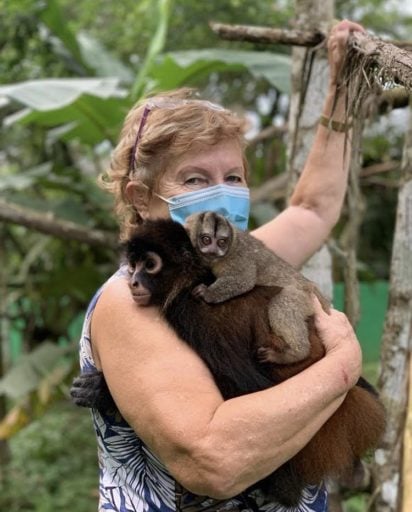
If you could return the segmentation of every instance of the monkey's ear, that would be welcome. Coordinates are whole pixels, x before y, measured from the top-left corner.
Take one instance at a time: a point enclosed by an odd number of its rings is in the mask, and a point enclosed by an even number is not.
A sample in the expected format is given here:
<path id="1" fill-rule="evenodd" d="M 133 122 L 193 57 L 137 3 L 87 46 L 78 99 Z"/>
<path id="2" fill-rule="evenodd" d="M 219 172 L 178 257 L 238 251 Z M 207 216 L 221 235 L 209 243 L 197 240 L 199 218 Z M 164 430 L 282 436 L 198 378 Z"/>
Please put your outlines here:
<path id="1" fill-rule="evenodd" d="M 139 181 L 131 181 L 127 183 L 125 191 L 126 196 L 130 203 L 134 206 L 136 210 L 140 215 L 142 219 L 146 219 L 148 217 L 150 193 L 148 187 Z"/>

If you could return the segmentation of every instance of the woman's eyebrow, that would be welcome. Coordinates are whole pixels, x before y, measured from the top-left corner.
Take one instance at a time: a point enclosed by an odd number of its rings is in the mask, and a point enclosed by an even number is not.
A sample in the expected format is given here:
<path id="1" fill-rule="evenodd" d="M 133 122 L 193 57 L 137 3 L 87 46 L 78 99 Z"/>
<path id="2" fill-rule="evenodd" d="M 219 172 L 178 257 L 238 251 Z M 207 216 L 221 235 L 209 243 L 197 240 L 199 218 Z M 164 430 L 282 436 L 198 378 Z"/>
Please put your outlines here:
<path id="1" fill-rule="evenodd" d="M 178 173 L 191 172 L 195 171 L 203 173 L 210 173 L 210 170 L 197 166 L 192 165 L 188 165 L 179 169 Z"/>
<path id="2" fill-rule="evenodd" d="M 192 165 L 188 165 L 179 169 L 178 173 L 191 172 L 195 171 L 203 173 L 209 174 L 213 171 L 212 170 Z M 224 171 L 225 174 L 233 172 L 239 172 L 243 173 L 244 171 L 243 167 L 241 166 L 238 166 L 234 167 Z"/>

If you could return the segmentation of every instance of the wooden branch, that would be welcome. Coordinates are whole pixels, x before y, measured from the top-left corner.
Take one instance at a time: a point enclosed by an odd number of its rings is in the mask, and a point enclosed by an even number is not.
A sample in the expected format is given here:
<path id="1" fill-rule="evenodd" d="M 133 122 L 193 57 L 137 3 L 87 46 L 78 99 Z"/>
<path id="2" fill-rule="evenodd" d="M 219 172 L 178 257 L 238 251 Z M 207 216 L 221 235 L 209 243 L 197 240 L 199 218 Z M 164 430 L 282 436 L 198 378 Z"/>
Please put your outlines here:
<path id="1" fill-rule="evenodd" d="M 374 175 L 393 171 L 399 169 L 401 162 L 399 161 L 390 161 L 373 164 L 362 168 L 360 172 L 360 178 L 366 178 Z"/>
<path id="2" fill-rule="evenodd" d="M 208 24 L 212 30 L 222 39 L 236 41 L 245 41 L 258 43 L 275 44 L 281 44 L 312 47 L 322 42 L 325 38 L 325 34 L 319 31 L 308 31 L 284 29 L 280 29 L 264 27 L 241 25 L 232 25 L 212 22 Z"/>
<path id="3" fill-rule="evenodd" d="M 395 88 L 383 91 L 383 93 L 378 96 L 377 100 L 379 105 L 378 110 L 379 114 L 384 114 L 394 109 L 399 108 L 404 108 L 408 106 L 411 93 L 407 89 L 400 87 Z"/>
<path id="4" fill-rule="evenodd" d="M 225 40 L 238 41 L 243 41 L 268 44 L 280 44 L 309 47 L 315 46 L 321 43 L 328 35 L 321 31 L 316 31 L 289 29 L 283 29 L 264 27 L 245 25 L 233 25 L 214 22 L 210 22 L 209 26 L 219 37 Z M 408 41 L 398 41 L 392 40 L 385 43 L 407 50 L 412 48 L 412 42 Z"/>
<path id="5" fill-rule="evenodd" d="M 261 186 L 252 188 L 250 194 L 252 204 L 257 202 L 270 200 L 271 201 L 282 198 L 286 196 L 288 177 L 286 172 L 283 173 L 272 178 L 263 183 Z"/>
<path id="6" fill-rule="evenodd" d="M 346 255 L 346 259 L 343 269 L 344 283 L 345 287 L 344 300 L 344 311 L 352 325 L 355 328 L 360 318 L 360 298 L 359 283 L 357 271 L 357 254 L 360 228 L 363 218 L 365 210 L 365 203 L 360 188 L 359 179 L 362 157 L 362 142 L 363 120 L 362 118 L 355 119 L 352 134 L 352 149 L 349 170 L 349 178 L 347 194 L 345 198 L 349 217 L 344 230 L 341 236 L 341 241 L 342 247 Z"/>
<path id="7" fill-rule="evenodd" d="M 357 32 L 353 32 L 349 39 L 349 44 L 359 53 L 369 60 L 374 61 L 381 70 L 379 72 L 382 76 L 382 80 L 386 81 L 387 78 L 396 80 L 397 82 L 412 91 L 412 53 L 404 49 L 399 48 L 376 37 L 368 34 Z"/>
<path id="8" fill-rule="evenodd" d="M 248 149 L 252 148 L 258 144 L 258 143 L 276 136 L 283 135 L 287 132 L 287 125 L 280 126 L 276 126 L 272 125 L 263 129 L 254 137 L 247 141 L 247 147 Z"/>
<path id="9" fill-rule="evenodd" d="M 118 245 L 115 236 L 111 233 L 86 228 L 72 222 L 56 219 L 51 212 L 44 214 L 37 211 L 10 203 L 0 199 L 0 221 L 21 225 L 40 232 L 49 235 L 66 240 L 73 240 L 85 243 L 92 246 L 99 246 L 109 248 L 116 249 Z"/>
<path id="10" fill-rule="evenodd" d="M 400 48 L 402 48 L 409 51 L 412 51 L 412 41 L 394 40 L 389 40 L 385 42 L 387 42 L 396 46 Z"/>

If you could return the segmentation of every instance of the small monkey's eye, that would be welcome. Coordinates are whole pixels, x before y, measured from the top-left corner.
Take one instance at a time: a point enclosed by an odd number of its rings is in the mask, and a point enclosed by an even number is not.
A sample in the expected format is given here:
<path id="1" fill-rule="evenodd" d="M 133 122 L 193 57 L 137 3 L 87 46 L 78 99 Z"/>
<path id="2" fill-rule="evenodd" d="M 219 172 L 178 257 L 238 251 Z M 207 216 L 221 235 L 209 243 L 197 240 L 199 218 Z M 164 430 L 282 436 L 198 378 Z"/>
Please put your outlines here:
<path id="1" fill-rule="evenodd" d="M 207 235 L 203 235 L 202 237 L 201 235 L 201 241 L 203 245 L 209 245 L 213 242 L 212 241 L 211 237 Z"/>
<path id="2" fill-rule="evenodd" d="M 225 248 L 227 245 L 227 239 L 225 238 L 221 238 L 217 240 L 217 246 L 220 248 Z"/>
<path id="3" fill-rule="evenodd" d="M 127 270 L 130 275 L 134 275 L 133 274 L 135 270 L 135 268 L 130 264 L 129 263 Z"/>

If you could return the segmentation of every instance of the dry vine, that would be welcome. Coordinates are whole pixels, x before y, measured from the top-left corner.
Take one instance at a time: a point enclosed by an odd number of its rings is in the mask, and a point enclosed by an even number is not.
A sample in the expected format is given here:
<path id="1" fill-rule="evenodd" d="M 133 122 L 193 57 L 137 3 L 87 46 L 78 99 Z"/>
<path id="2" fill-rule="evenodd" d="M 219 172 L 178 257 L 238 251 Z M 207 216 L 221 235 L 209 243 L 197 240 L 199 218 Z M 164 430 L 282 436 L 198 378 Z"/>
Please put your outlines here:
<path id="1" fill-rule="evenodd" d="M 410 92 L 412 88 L 412 52 L 397 47 L 392 44 L 384 42 L 375 36 L 354 32 L 349 39 L 345 61 L 341 73 L 340 85 L 348 89 L 346 118 L 356 116 L 360 108 L 364 105 L 367 98 L 371 93 L 379 93 L 402 84 Z"/>

